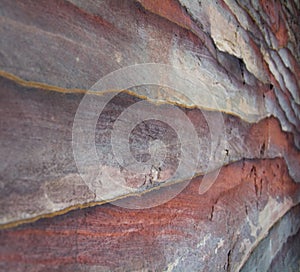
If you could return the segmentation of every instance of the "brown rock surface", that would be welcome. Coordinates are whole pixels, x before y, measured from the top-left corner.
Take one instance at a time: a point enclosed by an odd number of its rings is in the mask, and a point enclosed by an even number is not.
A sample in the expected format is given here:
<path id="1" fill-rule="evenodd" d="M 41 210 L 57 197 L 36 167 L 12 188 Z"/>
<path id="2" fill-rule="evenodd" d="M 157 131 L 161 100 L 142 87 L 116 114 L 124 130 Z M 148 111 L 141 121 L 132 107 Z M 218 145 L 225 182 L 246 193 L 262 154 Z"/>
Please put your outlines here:
<path id="1" fill-rule="evenodd" d="M 278 271 L 299 268 L 299 216 L 300 148 L 300 1 L 259 1 L 121 0 L 65 0 L 41 1 L 0 0 L 0 228 L 14 228 L 0 232 L 0 270 L 9 271 L 149 271 Z M 113 202 L 122 207 L 152 207 L 144 210 L 129 210 L 104 203 Z M 44 217 L 55 217 L 19 226 Z M 54 216 L 78 209 L 65 215 Z"/>
<path id="2" fill-rule="evenodd" d="M 280 222 L 279 224 L 290 226 L 292 232 L 287 229 L 281 232 L 282 238 L 278 239 L 273 254 L 280 251 L 290 234 L 295 234 L 299 229 L 299 205 L 293 211 L 294 217 L 285 214 L 300 201 L 300 187 L 292 181 L 288 175 L 288 171 L 282 158 L 272 160 L 242 161 L 222 168 L 219 177 L 211 189 L 203 195 L 197 194 L 201 178 L 194 179 L 182 193 L 167 203 L 150 209 L 138 210 L 128 210 L 109 204 L 76 211 L 49 219 L 42 219 L 37 222 L 0 232 L 0 257 L 1 267 L 9 271 L 156 271 L 234 271 L 238 271 L 246 261 L 250 253 L 268 233 L 271 227 L 280 219 L 287 221 L 288 225 Z"/>
<path id="3" fill-rule="evenodd" d="M 92 184 L 85 183 L 78 172 L 73 156 L 72 141 L 72 131 L 73 119 L 83 94 L 65 94 L 41 88 L 24 87 L 10 80 L 1 78 L 1 110 L 2 122 L 1 147 L 3 153 L 2 162 L 1 221 L 4 226 L 9 225 L 63 210 L 76 208 L 80 205 L 90 205 L 94 203 L 102 203 L 118 197 L 151 189 L 144 186 L 145 180 L 143 176 L 132 177 L 130 173 L 121 172 L 122 176 L 128 177 L 126 183 L 129 189 L 121 187 L 120 183 L 114 184 L 103 174 L 100 190 Z M 293 145 L 293 138 L 291 134 L 282 133 L 278 122 L 273 118 L 264 120 L 256 124 L 249 124 L 236 117 L 228 115 L 223 116 L 225 129 L 220 137 L 221 141 L 216 149 L 219 153 L 211 157 L 211 130 L 206 121 L 207 117 L 213 117 L 214 113 L 196 109 L 182 109 L 193 124 L 200 140 L 199 145 L 200 151 L 198 160 L 199 164 L 195 170 L 195 175 L 201 175 L 207 171 L 217 169 L 223 165 L 246 158 L 250 159 L 283 157 L 288 167 L 290 175 L 296 180 L 300 180 L 298 168 L 300 155 Z M 114 154 L 110 140 L 113 125 L 117 117 L 129 107 L 141 99 L 122 93 L 115 97 L 107 106 L 100 116 L 97 125 L 95 135 L 96 143 L 99 159 L 95 164 L 88 165 L 88 171 L 95 172 L 99 167 L 99 161 L 104 174 L 110 172 L 113 178 L 120 174 L 112 169 L 119 169 L 117 161 L 113 158 Z M 178 135 L 165 124 L 151 121 L 148 126 L 141 126 L 134 130 L 131 138 L 133 147 L 132 151 L 137 159 L 148 158 L 147 145 L 152 138 L 164 140 L 167 145 L 166 157 L 161 167 L 160 176 L 172 174 L 178 165 L 178 159 L 181 155 L 178 145 Z M 166 184 L 187 178 L 183 172 L 174 178 L 167 180 Z M 168 115 L 168 108 L 162 108 L 164 115 Z"/>

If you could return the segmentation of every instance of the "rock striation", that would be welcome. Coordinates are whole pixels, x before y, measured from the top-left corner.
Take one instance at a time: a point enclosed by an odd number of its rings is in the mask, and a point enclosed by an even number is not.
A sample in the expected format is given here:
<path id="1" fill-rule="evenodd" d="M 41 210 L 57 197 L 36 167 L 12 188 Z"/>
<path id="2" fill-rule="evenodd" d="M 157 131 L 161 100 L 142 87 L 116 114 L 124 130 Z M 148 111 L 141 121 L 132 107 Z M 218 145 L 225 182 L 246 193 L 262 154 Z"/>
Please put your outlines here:
<path id="1" fill-rule="evenodd" d="M 128 0 L 120 1 L 98 0 L 66 0 L 42 1 L 0 0 L 0 189 L 0 268 L 6 271 L 72 271 L 252 271 L 254 266 L 259 271 L 296 271 L 299 267 L 299 233 L 300 131 L 300 2 L 295 0 L 285 1 L 250 0 L 246 1 Z"/>

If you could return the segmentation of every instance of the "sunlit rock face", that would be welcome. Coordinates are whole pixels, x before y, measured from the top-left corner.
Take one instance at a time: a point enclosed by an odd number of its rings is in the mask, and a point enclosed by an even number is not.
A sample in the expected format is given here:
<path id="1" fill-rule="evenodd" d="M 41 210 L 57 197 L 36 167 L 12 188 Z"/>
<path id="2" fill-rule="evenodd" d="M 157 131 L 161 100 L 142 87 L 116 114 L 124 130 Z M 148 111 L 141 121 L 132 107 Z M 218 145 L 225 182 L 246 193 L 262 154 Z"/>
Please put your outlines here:
<path id="1" fill-rule="evenodd" d="M 300 5 L 299 1 L 236 1 L 136 0 L 114 1 L 102 0 L 36 1 L 0 0 L 0 189 L 0 234 L 0 268 L 6 271 L 129 271 L 256 271 L 299 271 L 299 253 L 300 151 L 300 100 L 299 95 L 300 79 Z"/>

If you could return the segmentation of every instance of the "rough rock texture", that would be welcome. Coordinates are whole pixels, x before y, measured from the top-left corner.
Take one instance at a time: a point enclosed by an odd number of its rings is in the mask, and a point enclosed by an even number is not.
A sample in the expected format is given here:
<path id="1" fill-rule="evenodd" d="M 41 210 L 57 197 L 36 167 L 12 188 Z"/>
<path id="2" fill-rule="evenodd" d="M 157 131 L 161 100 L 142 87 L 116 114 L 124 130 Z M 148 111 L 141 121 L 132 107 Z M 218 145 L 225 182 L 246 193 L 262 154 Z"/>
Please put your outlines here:
<path id="1" fill-rule="evenodd" d="M 0 267 L 7 271 L 152 271 L 237 271 L 246 264 L 244 271 L 251 271 L 253 261 L 259 260 L 259 268 L 270 264 L 273 256 L 285 247 L 289 235 L 295 235 L 300 228 L 299 219 L 299 205 L 290 212 L 285 215 L 300 199 L 300 185 L 294 183 L 288 175 L 288 171 L 282 158 L 272 160 L 241 161 L 222 168 L 217 180 L 209 191 L 203 195 L 198 195 L 198 188 L 202 178 L 195 178 L 182 193 L 167 203 L 151 209 L 137 210 L 124 209 L 110 204 L 71 212 L 65 215 L 52 218 L 0 232 Z M 280 218 L 281 220 L 268 235 L 269 230 Z M 268 246 L 261 246 L 260 242 L 264 238 Z M 251 256 L 248 265 L 247 259 L 252 251 L 256 254 Z M 153 198 L 157 192 L 151 192 L 148 197 Z M 257 271 L 267 271 L 262 268 Z"/>
<path id="2" fill-rule="evenodd" d="M 300 226 L 299 211 L 300 206 L 298 205 L 282 218 L 273 228 L 268 235 L 252 253 L 246 264 L 241 271 L 250 271 L 254 268 L 258 271 L 299 271 L 300 264 L 299 251 L 300 245 L 299 241 L 300 237 L 299 226 Z"/>
<path id="3" fill-rule="evenodd" d="M 149 271 L 280 271 L 287 269 L 294 271 L 299 268 L 299 193 L 300 171 L 300 65 L 300 1 L 247 1 L 125 0 L 120 1 L 98 0 L 68 0 L 40 1 L 0 0 L 0 228 L 6 228 L 67 212 L 72 209 L 85 208 L 65 215 L 0 232 L 0 268 L 6 271 L 80 270 L 85 271 Z M 141 211 L 131 211 L 107 204 L 91 208 L 86 207 L 117 200 L 114 204 L 124 207 L 155 206 L 163 199 L 162 205 Z M 195 175 L 195 179 L 188 185 L 189 178 Z M 135 171 L 142 164 L 143 172 Z M 134 65 L 119 71 L 115 70 Z"/>
<path id="4" fill-rule="evenodd" d="M 2 224 L 7 224 L 58 211 L 91 202 L 104 202 L 132 192 L 128 189 L 105 180 L 107 173 L 111 171 L 113 177 L 117 178 L 118 172 L 112 170 L 118 166 L 116 161 L 111 159 L 114 155 L 110 138 L 114 122 L 120 113 L 133 104 L 141 100 L 124 93 L 116 96 L 107 106 L 99 118 L 96 130 L 96 148 L 104 154 L 89 171 L 96 171 L 100 160 L 103 173 L 101 177 L 103 181 L 100 188 L 95 192 L 80 177 L 73 157 L 72 142 L 72 131 L 73 119 L 83 94 L 63 94 L 38 88 L 23 87 L 13 81 L 1 78 L 1 115 L 7 117 L 1 121 L 2 127 L 1 139 L 3 155 L 2 186 L 0 203 L 2 208 L 0 212 Z M 221 143 L 218 148 L 220 155 L 210 158 L 210 152 L 211 132 L 204 117 L 215 113 L 206 111 L 182 109 L 195 126 L 200 142 L 199 164 L 194 174 L 203 174 L 207 169 L 208 161 L 211 160 L 210 168 L 215 169 L 225 164 L 245 158 L 251 159 L 258 158 L 274 158 L 281 155 L 285 160 L 290 173 L 295 179 L 299 177 L 298 166 L 300 155 L 294 147 L 291 135 L 285 134 L 281 131 L 279 123 L 273 118 L 266 119 L 258 123 L 252 124 L 247 123 L 236 117 L 224 114 L 224 121 L 225 129 L 222 137 L 226 138 L 226 145 Z M 147 146 L 150 137 L 164 140 L 168 145 L 166 158 L 161 168 L 161 176 L 173 173 L 178 164 L 178 156 L 180 159 L 180 147 L 177 146 L 178 136 L 163 123 L 149 122 L 150 125 L 136 129 L 132 135 L 135 157 L 143 159 L 148 155 Z M 130 174 L 125 173 L 127 185 L 139 192 L 150 189 L 144 186 L 145 180 L 144 176 L 138 176 L 134 179 L 130 179 Z M 168 115 L 168 109 L 164 109 L 163 114 Z M 184 176 L 179 176 L 178 179 L 184 179 Z"/>

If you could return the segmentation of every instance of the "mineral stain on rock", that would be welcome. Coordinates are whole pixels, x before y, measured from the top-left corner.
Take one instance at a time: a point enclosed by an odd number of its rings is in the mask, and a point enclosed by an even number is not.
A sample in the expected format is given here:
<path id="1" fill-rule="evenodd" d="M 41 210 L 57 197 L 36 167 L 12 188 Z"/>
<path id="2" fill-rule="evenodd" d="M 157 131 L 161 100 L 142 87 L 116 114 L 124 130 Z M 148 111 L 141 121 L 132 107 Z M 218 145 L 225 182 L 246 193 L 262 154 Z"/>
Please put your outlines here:
<path id="1" fill-rule="evenodd" d="M 300 100 L 299 1 L 238 1 L 134 0 L 116 1 L 100 0 L 40 1 L 0 0 L 0 7 L 0 208 L 0 271 L 214 271 L 299 271 L 299 261 L 300 137 Z M 91 160 L 88 150 L 81 160 L 85 168 L 80 172 L 74 157 L 74 119 L 84 96 L 104 98 L 114 92 L 113 98 L 106 105 L 93 126 L 93 138 L 98 161 Z M 161 86 L 146 85 L 98 92 L 91 87 L 105 76 L 110 76 L 115 83 L 119 82 L 114 73 L 121 68 L 142 65 L 136 78 L 151 77 L 142 67 L 149 63 L 158 70 Z M 96 108 L 89 108 L 83 115 L 82 140 L 89 131 L 89 117 Z M 135 124 L 131 118 L 148 115 L 159 111 L 164 118 L 147 118 Z M 194 134 L 181 139 L 178 127 L 188 128 L 187 124 L 192 125 Z M 170 74 L 181 89 L 163 86 Z M 128 146 L 116 135 L 117 127 L 126 137 Z M 141 112 L 128 112 L 140 103 L 144 106 Z M 138 167 L 145 166 L 144 171 L 132 171 L 132 160 Z M 180 111 L 187 119 L 180 119 L 173 113 Z M 185 171 L 176 172 L 183 161 Z M 166 195 L 171 196 L 167 201 L 158 202 Z M 95 176 L 91 185 L 85 180 Z M 131 209 L 144 206 L 151 207 L 146 209 Z M 197 167 L 193 167 L 192 161 L 198 161 Z M 219 130 L 213 123 L 222 124 Z M 201 184 L 208 190 L 200 191 Z M 173 124 L 161 120 L 172 120 Z M 191 182 L 186 178 L 193 175 Z"/>

